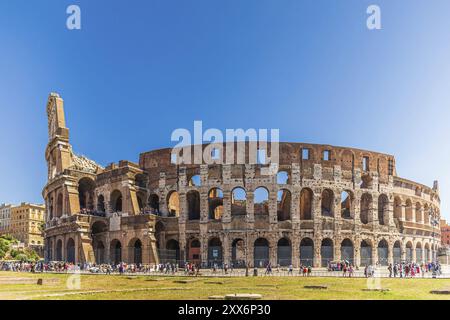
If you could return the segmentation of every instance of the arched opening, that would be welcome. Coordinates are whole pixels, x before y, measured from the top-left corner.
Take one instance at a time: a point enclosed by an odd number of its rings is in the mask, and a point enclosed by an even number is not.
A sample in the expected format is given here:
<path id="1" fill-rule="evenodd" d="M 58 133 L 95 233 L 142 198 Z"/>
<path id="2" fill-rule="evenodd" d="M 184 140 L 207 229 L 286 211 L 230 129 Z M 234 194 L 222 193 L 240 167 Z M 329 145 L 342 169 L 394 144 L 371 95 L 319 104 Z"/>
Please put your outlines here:
<path id="1" fill-rule="evenodd" d="M 282 185 L 288 184 L 289 182 L 289 173 L 286 171 L 279 171 L 277 174 L 277 184 Z"/>
<path id="2" fill-rule="evenodd" d="M 188 247 L 188 261 L 198 265 L 199 264 L 201 263 L 201 245 L 199 240 L 197 239 L 193 239 L 189 242 Z"/>
<path id="3" fill-rule="evenodd" d="M 220 239 L 216 237 L 211 239 L 210 239 L 208 243 L 208 265 L 211 266 L 215 264 L 220 265 L 222 264 L 222 259 L 223 261 L 222 254 L 222 243 Z"/>
<path id="4" fill-rule="evenodd" d="M 342 218 L 347 219 L 351 219 L 352 217 L 352 211 L 351 213 L 352 207 L 352 196 L 351 192 L 347 191 L 343 191 L 341 194 L 341 214 Z"/>
<path id="5" fill-rule="evenodd" d="M 245 244 L 244 240 L 239 238 L 240 239 L 235 239 L 232 243 L 232 261 L 233 267 L 245 267 L 246 263 L 245 250 Z"/>
<path id="6" fill-rule="evenodd" d="M 409 240 L 406 245 L 406 251 L 405 253 L 406 257 L 405 256 L 407 264 L 408 263 L 413 262 L 413 246 L 411 242 Z"/>
<path id="7" fill-rule="evenodd" d="M 232 192 L 231 207 L 231 214 L 232 216 L 239 215 L 246 215 L 246 192 L 243 188 L 237 187 L 239 188 L 235 188 Z"/>
<path id="8" fill-rule="evenodd" d="M 145 175 L 143 174 L 137 174 L 135 177 L 135 185 L 140 188 L 144 188 L 144 190 L 147 186 L 147 179 Z"/>
<path id="9" fill-rule="evenodd" d="M 97 211 L 101 213 L 105 213 L 106 212 L 105 201 L 104 196 L 103 195 L 99 195 L 97 199 Z"/>
<path id="10" fill-rule="evenodd" d="M 330 238 L 326 238 L 322 240 L 321 247 L 321 266 L 323 267 L 327 267 L 330 262 L 333 261 L 334 257 L 334 249 L 333 242 Z"/>
<path id="11" fill-rule="evenodd" d="M 353 242 L 349 239 L 344 239 L 341 244 L 341 260 L 348 262 L 346 263 L 354 264 L 354 247 Z"/>
<path id="12" fill-rule="evenodd" d="M 139 193 L 138 191 L 136 195 L 139 209 L 140 214 L 141 213 L 144 213 L 144 211 L 146 208 L 146 194 L 144 192 L 140 191 Z"/>
<path id="13" fill-rule="evenodd" d="M 187 194 L 188 215 L 188 219 L 191 220 L 200 220 L 200 193 L 197 191 L 189 191 Z"/>
<path id="14" fill-rule="evenodd" d="M 387 266 L 388 264 L 388 244 L 386 240 L 384 239 L 382 239 L 378 244 L 378 249 L 377 247 L 378 253 L 378 261 L 381 266 Z"/>
<path id="15" fill-rule="evenodd" d="M 141 264 L 142 262 L 142 243 L 140 239 L 132 239 L 129 244 L 128 248 L 129 254 L 129 262 L 132 263 L 137 264 Z"/>
<path id="16" fill-rule="evenodd" d="M 54 202 L 53 197 L 51 197 L 49 201 L 48 209 L 49 211 L 49 220 L 52 220 L 54 216 L 54 204 L 53 206 Z"/>
<path id="17" fill-rule="evenodd" d="M 361 266 L 365 266 L 372 265 L 372 246 L 370 242 L 366 240 L 361 241 L 360 256 Z"/>
<path id="18" fill-rule="evenodd" d="M 210 220 L 221 220 L 221 219 L 223 215 L 223 193 L 221 189 L 217 188 L 214 188 L 209 191 L 208 197 L 209 217 Z"/>
<path id="19" fill-rule="evenodd" d="M 110 248 L 111 262 L 117 265 L 122 262 L 122 246 L 120 241 L 116 239 L 115 239 L 111 241 Z"/>
<path id="20" fill-rule="evenodd" d="M 67 257 L 66 261 L 70 263 L 75 263 L 75 243 L 73 239 L 71 238 L 68 239 L 66 247 L 67 253 Z"/>
<path id="21" fill-rule="evenodd" d="M 63 214 L 63 197 L 61 193 L 59 193 L 57 199 L 57 204 L 56 217 L 60 218 Z"/>
<path id="22" fill-rule="evenodd" d="M 199 175 L 193 175 L 189 180 L 189 186 L 194 187 L 192 186 L 199 187 L 201 186 L 201 176 Z"/>
<path id="23" fill-rule="evenodd" d="M 56 244 L 56 261 L 63 261 L 62 252 L 62 245 L 63 247 L 62 241 L 63 240 L 59 239 Z"/>
<path id="24" fill-rule="evenodd" d="M 170 192 L 167 198 L 167 205 L 168 213 L 169 217 L 179 217 L 180 211 L 179 200 L 179 196 L 177 192 L 175 191 L 171 191 L 173 192 Z M 188 205 L 189 203 L 189 198 L 188 200 Z M 190 210 L 190 208 L 187 209 Z"/>
<path id="25" fill-rule="evenodd" d="M 95 262 L 98 264 L 101 264 L 106 263 L 105 256 L 105 247 L 103 241 L 99 241 L 93 241 L 93 246 L 95 258 Z"/>
<path id="26" fill-rule="evenodd" d="M 426 243 L 424 247 L 424 262 L 427 263 L 431 262 L 430 252 L 430 248 L 428 243 Z"/>
<path id="27" fill-rule="evenodd" d="M 122 193 L 118 190 L 114 190 L 111 194 L 110 204 L 112 212 L 122 212 L 123 208 L 122 197 Z"/>
<path id="28" fill-rule="evenodd" d="M 81 211 L 82 210 L 94 210 L 94 199 L 95 183 L 92 179 L 88 178 L 83 178 L 79 180 L 78 184 L 79 202 Z"/>
<path id="29" fill-rule="evenodd" d="M 427 204 L 425 204 L 424 209 L 423 216 L 424 220 L 424 224 L 429 225 L 430 222 L 429 217 L 429 208 Z"/>
<path id="30" fill-rule="evenodd" d="M 290 240 L 288 238 L 282 237 L 284 238 L 279 239 L 277 246 L 277 261 L 278 265 L 283 266 L 287 266 L 291 265 L 292 261 L 292 248 Z"/>
<path id="31" fill-rule="evenodd" d="M 166 242 L 166 249 L 163 256 L 160 253 L 160 261 L 163 263 L 178 263 L 180 260 L 180 249 L 179 242 L 173 239 L 170 240 Z"/>
<path id="32" fill-rule="evenodd" d="M 333 205 L 334 203 L 334 195 L 333 191 L 329 189 L 325 189 L 322 193 L 321 202 L 321 210 L 322 216 L 329 217 L 333 217 L 334 215 Z"/>
<path id="33" fill-rule="evenodd" d="M 277 196 L 277 215 L 278 221 L 283 221 L 290 220 L 291 216 L 291 194 L 289 190 L 283 189 L 278 191 Z"/>
<path id="34" fill-rule="evenodd" d="M 269 215 L 269 194 L 268 190 L 264 187 L 260 187 L 255 190 L 254 195 L 254 214 L 257 215 Z"/>
<path id="35" fill-rule="evenodd" d="M 415 262 L 420 264 L 421 263 L 423 262 L 422 251 L 422 246 L 420 242 L 419 241 L 416 245 L 416 260 Z"/>
<path id="36" fill-rule="evenodd" d="M 423 223 L 423 216 L 422 207 L 420 203 L 418 201 L 416 204 L 416 213 L 415 211 L 416 217 L 416 222 L 419 223 Z"/>
<path id="37" fill-rule="evenodd" d="M 149 196 L 148 203 L 149 207 L 152 214 L 159 215 L 160 213 L 160 203 L 158 195 L 154 194 L 152 194 Z"/>
<path id="38" fill-rule="evenodd" d="M 399 197 L 395 197 L 394 202 L 394 218 L 399 219 L 399 221 L 402 217 L 402 203 L 400 198 Z"/>
<path id="39" fill-rule="evenodd" d="M 303 238 L 300 243 L 300 264 L 304 266 L 313 266 L 314 248 L 313 240 L 309 238 Z"/>
<path id="40" fill-rule="evenodd" d="M 311 189 L 307 188 L 303 188 L 301 191 L 300 198 L 300 219 L 303 220 L 311 220 L 312 218 L 312 211 L 313 197 L 313 193 Z"/>
<path id="41" fill-rule="evenodd" d="M 369 193 L 364 193 L 361 198 L 360 213 L 360 219 L 362 224 L 367 224 L 371 221 L 372 215 L 372 197 Z"/>
<path id="42" fill-rule="evenodd" d="M 389 201 L 387 195 L 383 194 L 381 194 L 378 198 L 378 220 L 380 225 L 384 225 L 388 223 L 389 215 Z"/>
<path id="43" fill-rule="evenodd" d="M 406 221 L 413 221 L 412 204 L 410 199 L 407 199 L 405 205 L 405 217 Z"/>
<path id="44" fill-rule="evenodd" d="M 400 241 L 396 241 L 394 244 L 393 249 L 393 257 L 394 263 L 401 263 L 402 258 L 401 255 L 401 245 Z"/>
<path id="45" fill-rule="evenodd" d="M 265 267 L 269 262 L 269 243 L 267 239 L 263 238 L 259 238 L 255 241 L 254 246 L 254 266 L 257 267 Z"/>

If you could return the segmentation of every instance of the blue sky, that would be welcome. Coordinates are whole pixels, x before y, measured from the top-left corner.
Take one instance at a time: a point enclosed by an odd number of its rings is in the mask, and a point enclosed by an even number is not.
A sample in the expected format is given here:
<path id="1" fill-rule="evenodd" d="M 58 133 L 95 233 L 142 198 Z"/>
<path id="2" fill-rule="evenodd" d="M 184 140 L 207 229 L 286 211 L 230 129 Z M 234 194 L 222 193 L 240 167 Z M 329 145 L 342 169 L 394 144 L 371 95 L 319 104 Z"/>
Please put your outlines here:
<path id="1" fill-rule="evenodd" d="M 41 193 L 47 174 L 44 152 L 47 141 L 46 99 L 50 91 L 60 92 L 65 101 L 67 120 L 74 149 L 104 165 L 123 159 L 137 161 L 140 152 L 171 145 L 170 134 L 176 128 L 192 128 L 194 120 L 202 120 L 205 128 L 280 128 L 281 140 L 348 146 L 395 154 L 399 175 L 431 186 L 436 178 L 440 183 L 443 216 L 449 217 L 450 177 L 449 119 L 450 113 L 450 2 L 445 0 L 423 1 L 347 0 L 343 1 L 257 0 L 132 0 L 126 1 L 0 0 L 0 151 L 0 202 L 42 202 Z M 79 4 L 82 14 L 82 30 L 71 31 L 66 28 L 66 7 L 71 4 Z M 382 30 L 369 31 L 366 26 L 366 9 L 372 3 L 381 7 Z"/>

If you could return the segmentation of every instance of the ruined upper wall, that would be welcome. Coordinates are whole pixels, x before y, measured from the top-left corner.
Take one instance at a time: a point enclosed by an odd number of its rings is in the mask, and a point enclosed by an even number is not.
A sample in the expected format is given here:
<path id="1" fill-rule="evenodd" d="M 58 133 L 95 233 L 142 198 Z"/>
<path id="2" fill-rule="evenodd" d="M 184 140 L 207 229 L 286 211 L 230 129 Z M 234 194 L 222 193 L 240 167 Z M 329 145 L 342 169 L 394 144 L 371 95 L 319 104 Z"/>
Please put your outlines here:
<path id="1" fill-rule="evenodd" d="M 387 183 L 389 175 L 396 175 L 395 164 L 395 158 L 391 155 L 370 151 L 353 148 L 340 147 L 328 145 L 300 143 L 288 143 L 284 142 L 279 144 L 279 162 L 280 170 L 294 164 L 299 164 L 301 169 L 302 175 L 307 178 L 313 174 L 313 168 L 315 164 L 319 164 L 324 168 L 333 168 L 340 165 L 342 171 L 353 172 L 359 169 L 363 175 L 366 172 L 374 172 L 378 173 L 380 183 Z M 140 156 L 139 164 L 141 168 L 149 173 L 150 183 L 158 181 L 160 176 L 160 172 L 164 172 L 167 180 L 177 179 L 177 166 L 171 163 L 171 148 L 166 148 L 143 153 Z M 244 144 L 245 150 L 245 163 L 249 163 L 249 143 L 235 143 L 233 144 L 228 144 L 228 148 L 234 147 L 234 159 L 231 163 L 237 163 L 237 149 Z M 181 165 L 186 168 L 188 172 L 199 170 L 199 165 L 186 165 Z M 223 145 L 223 163 L 227 163 L 227 145 Z M 303 159 L 301 151 L 305 149 L 309 150 L 309 159 Z M 271 148 L 270 143 L 267 143 L 267 157 L 271 157 Z M 363 167 L 363 159 L 365 156 L 368 160 L 366 171 Z M 329 151 L 329 160 L 324 160 L 324 152 Z M 191 150 L 191 159 L 194 159 L 194 146 Z M 204 151 L 209 145 L 196 146 L 201 147 Z"/>

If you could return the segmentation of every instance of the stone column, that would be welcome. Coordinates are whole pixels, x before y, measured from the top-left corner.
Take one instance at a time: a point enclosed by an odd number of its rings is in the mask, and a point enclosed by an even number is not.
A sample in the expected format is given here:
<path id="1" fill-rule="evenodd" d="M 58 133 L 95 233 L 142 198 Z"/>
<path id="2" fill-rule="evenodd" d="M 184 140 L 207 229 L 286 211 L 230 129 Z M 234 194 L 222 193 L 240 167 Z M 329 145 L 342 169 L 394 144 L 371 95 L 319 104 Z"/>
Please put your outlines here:
<path id="1" fill-rule="evenodd" d="M 269 260 L 272 266 L 276 266 L 277 264 L 278 254 L 277 250 L 278 248 L 277 243 L 274 239 L 273 241 L 270 241 L 269 248 Z"/>
<path id="2" fill-rule="evenodd" d="M 298 236 L 293 234 L 291 237 L 292 254 L 292 264 L 294 268 L 298 268 L 300 264 L 300 250 L 299 252 L 300 246 L 300 240 Z"/>
<path id="3" fill-rule="evenodd" d="M 395 241 L 390 241 L 392 242 L 388 242 L 388 264 L 393 264 L 394 262 L 394 254 L 393 256 L 394 245 Z"/>
<path id="4" fill-rule="evenodd" d="M 314 242 L 314 252 L 313 263 L 313 267 L 321 267 L 321 239 L 317 237 L 315 237 Z"/>
<path id="5" fill-rule="evenodd" d="M 254 222 L 254 194 L 253 190 L 248 190 L 247 193 L 246 210 L 248 218 L 248 222 L 250 223 Z"/>

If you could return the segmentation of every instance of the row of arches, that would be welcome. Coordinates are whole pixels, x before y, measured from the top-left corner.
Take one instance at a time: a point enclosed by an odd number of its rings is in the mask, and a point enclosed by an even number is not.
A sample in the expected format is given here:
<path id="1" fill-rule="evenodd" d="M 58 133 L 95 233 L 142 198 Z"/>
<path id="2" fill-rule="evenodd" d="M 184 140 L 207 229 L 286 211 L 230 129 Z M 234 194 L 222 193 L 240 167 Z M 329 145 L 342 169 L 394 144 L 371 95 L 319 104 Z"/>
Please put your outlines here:
<path id="1" fill-rule="evenodd" d="M 291 192 L 286 189 L 282 189 L 277 192 L 277 213 L 278 221 L 291 220 L 292 197 Z M 245 188 L 237 187 L 231 191 L 231 216 L 244 215 L 247 213 L 247 194 Z M 218 188 L 212 188 L 208 195 L 209 215 L 209 219 L 216 220 L 220 219 L 223 213 L 223 191 Z M 254 192 L 254 199 L 253 203 L 255 215 L 269 215 L 269 191 L 264 187 L 257 187 Z M 313 209 L 313 191 L 308 188 L 302 188 L 300 195 L 300 219 L 305 220 L 311 220 Z M 351 191 L 347 190 L 341 193 L 340 205 L 342 218 L 347 219 L 354 219 L 355 199 Z M 324 189 L 321 196 L 321 216 L 331 217 L 335 217 L 335 197 L 332 189 Z M 197 190 L 192 190 L 187 193 L 187 200 L 188 220 L 196 220 L 200 219 L 200 194 Z M 363 224 L 367 224 L 372 221 L 373 201 L 372 195 L 368 193 L 364 193 L 361 197 L 360 206 L 360 220 Z M 381 226 L 389 223 L 389 200 L 386 194 L 381 194 L 378 198 L 378 210 L 377 221 Z M 179 215 L 179 199 L 177 191 L 171 191 L 168 196 L 169 211 L 174 217 Z M 152 195 L 153 199 L 158 196 Z"/>

